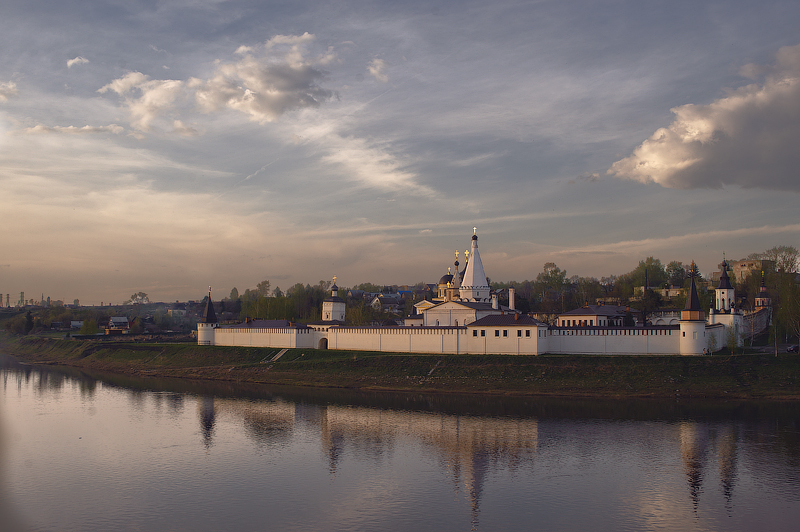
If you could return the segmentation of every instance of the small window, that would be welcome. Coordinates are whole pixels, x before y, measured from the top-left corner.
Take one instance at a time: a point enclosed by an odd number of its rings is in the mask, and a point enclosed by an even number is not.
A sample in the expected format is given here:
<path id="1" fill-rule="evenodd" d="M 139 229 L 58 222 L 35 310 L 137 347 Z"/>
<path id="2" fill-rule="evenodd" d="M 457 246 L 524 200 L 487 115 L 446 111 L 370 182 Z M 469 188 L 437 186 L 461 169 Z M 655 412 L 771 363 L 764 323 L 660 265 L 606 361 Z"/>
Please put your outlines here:
<path id="1" fill-rule="evenodd" d="M 508 335 L 508 330 L 503 330 L 503 337 L 507 337 Z"/>
<path id="2" fill-rule="evenodd" d="M 499 332 L 499 330 L 495 330 L 494 332 L 495 337 L 499 337 L 500 330 Z"/>
<path id="3" fill-rule="evenodd" d="M 531 331 L 529 330 L 524 331 L 526 332 L 525 336 L 528 337 L 532 336 L 530 335 Z"/>
<path id="4" fill-rule="evenodd" d="M 483 337 L 485 337 L 485 330 L 481 330 L 480 332 L 480 336 Z"/>
<path id="5" fill-rule="evenodd" d="M 521 337 L 522 335 L 522 330 L 519 330 L 518 328 L 517 333 L 517 337 Z"/>
<path id="6" fill-rule="evenodd" d="M 477 335 L 478 331 L 476 330 L 471 331 L 473 332 L 473 337 L 477 337 Z"/>

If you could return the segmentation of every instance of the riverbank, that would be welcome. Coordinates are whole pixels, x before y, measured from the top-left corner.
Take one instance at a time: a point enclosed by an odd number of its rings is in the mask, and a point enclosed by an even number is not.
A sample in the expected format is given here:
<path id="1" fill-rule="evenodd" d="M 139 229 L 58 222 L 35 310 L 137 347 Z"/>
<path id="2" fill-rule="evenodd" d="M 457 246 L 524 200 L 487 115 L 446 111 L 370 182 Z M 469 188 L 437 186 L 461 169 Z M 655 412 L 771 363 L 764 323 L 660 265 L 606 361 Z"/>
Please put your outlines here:
<path id="1" fill-rule="evenodd" d="M 134 375 L 184 378 L 300 386 L 424 392 L 591 397 L 674 397 L 800 400 L 800 358 L 795 354 L 761 354 L 702 357 L 653 356 L 563 356 L 441 355 L 396 354 L 325 350 L 289 349 L 277 360 L 271 360 L 283 350 L 272 348 L 201 346 L 193 344 L 171 344 L 62 340 L 48 338 L 3 336 L 0 340 L 1 351 L 28 363 L 64 365 L 87 369 Z"/>

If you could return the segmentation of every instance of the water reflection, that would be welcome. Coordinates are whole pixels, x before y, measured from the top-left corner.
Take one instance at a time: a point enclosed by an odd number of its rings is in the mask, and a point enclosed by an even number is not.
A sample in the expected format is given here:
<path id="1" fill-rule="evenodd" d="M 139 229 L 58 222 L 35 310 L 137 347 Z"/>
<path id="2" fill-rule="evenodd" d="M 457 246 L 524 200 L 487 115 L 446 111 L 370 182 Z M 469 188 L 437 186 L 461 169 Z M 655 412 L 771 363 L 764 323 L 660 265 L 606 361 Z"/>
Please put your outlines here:
<path id="1" fill-rule="evenodd" d="M 355 513 L 366 521 L 350 516 L 337 527 L 407 529 L 442 522 L 441 529 L 526 529 L 534 522 L 546 529 L 596 528 L 599 521 L 614 529 L 670 528 L 716 530 L 748 530 L 766 518 L 772 530 L 790 530 L 800 515 L 800 406 L 792 403 L 757 403 L 564 400 L 531 398 L 462 397 L 413 394 L 357 394 L 339 390 L 329 391 L 87 375 L 77 371 L 15 365 L 6 359 L 2 368 L 3 397 L 53 397 L 63 404 L 74 396 L 85 406 L 86 418 L 76 417 L 77 423 L 105 423 L 101 405 L 117 396 L 128 404 L 120 418 L 152 430 L 145 449 L 120 447 L 116 451 L 142 455 L 156 464 L 142 481 L 166 493 L 173 477 L 178 485 L 208 484 L 209 476 L 191 477 L 192 472 L 212 468 L 220 484 L 211 491 L 230 494 L 228 505 L 277 476 L 283 481 L 280 492 L 270 492 L 275 505 L 291 506 L 294 500 L 281 493 L 301 493 L 308 498 L 301 516 L 271 507 L 271 518 L 303 529 L 325 529 L 331 514 L 312 515 L 313 497 L 343 502 L 352 499 L 353 486 L 387 486 L 399 509 L 391 510 L 386 503 L 372 504 L 362 497 Z M 315 452 L 329 480 L 321 483 L 314 466 Z M 177 436 L 184 421 L 189 421 L 189 440 Z M 248 506 L 252 519 L 247 529 L 264 516 Z M 177 528 L 164 514 L 158 514 L 167 523 L 155 529 Z M 213 524 L 199 521 L 193 528 L 214 530 Z M 192 441 L 203 450 L 202 456 L 191 455 Z M 215 507 L 209 511 L 224 514 L 226 507 Z M 181 528 L 189 517 L 179 513 Z M 462 502 L 449 501 L 443 490 Z M 187 498 L 174 504 L 192 505 Z M 250 455 L 242 440 L 254 448 Z M 300 518 L 312 520 L 298 526 Z M 185 407 L 195 400 L 195 409 Z"/>

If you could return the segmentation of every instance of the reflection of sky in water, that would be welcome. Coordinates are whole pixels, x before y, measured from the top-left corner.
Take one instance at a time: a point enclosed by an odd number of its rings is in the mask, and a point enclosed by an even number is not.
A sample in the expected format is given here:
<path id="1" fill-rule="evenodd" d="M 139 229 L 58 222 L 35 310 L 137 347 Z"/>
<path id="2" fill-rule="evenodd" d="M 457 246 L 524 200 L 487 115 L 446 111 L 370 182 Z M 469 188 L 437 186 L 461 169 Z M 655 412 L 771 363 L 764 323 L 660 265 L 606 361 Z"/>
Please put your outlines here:
<path id="1" fill-rule="evenodd" d="M 796 426 L 776 419 L 653 421 L 550 416 L 535 418 L 462 415 L 295 401 L 216 398 L 165 392 L 137 391 L 28 368 L 27 372 L 2 370 L 2 479 L 8 501 L 36 528 L 66 530 L 377 530 L 439 529 L 444 530 L 635 530 L 659 528 L 689 530 L 793 530 L 800 517 L 800 441 Z"/>

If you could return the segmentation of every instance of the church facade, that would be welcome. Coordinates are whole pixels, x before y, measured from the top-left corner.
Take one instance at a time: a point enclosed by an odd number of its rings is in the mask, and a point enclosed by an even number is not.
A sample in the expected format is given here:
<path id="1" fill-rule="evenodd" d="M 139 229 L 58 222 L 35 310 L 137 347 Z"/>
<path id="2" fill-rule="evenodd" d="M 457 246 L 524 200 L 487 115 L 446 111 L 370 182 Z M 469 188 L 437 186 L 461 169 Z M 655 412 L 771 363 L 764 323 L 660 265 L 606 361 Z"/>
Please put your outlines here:
<path id="1" fill-rule="evenodd" d="M 623 326 L 618 308 L 591 305 L 565 313 L 551 326 L 515 310 L 513 288 L 509 289 L 510 307 L 501 306 L 489 287 L 478 248 L 478 236 L 473 235 L 465 270 L 460 272 L 457 257 L 454 272 L 442 277 L 436 299 L 417 306 L 419 314 L 409 318 L 400 326 L 345 326 L 346 301 L 339 296 L 335 278 L 330 297 L 323 302 L 321 322 L 302 324 L 281 320 L 248 319 L 236 325 L 220 325 L 216 317 L 210 295 L 203 316 L 198 324 L 198 345 L 212 345 L 445 354 L 511 354 L 515 355 L 564 354 L 612 355 L 700 355 L 723 348 L 731 341 L 741 346 L 745 323 L 742 312 L 733 307 L 734 293 L 725 271 L 716 292 L 716 309 L 710 309 L 708 321 L 700 305 L 695 285 L 696 272 L 693 268 L 689 297 L 677 324 Z M 768 312 L 769 299 L 764 291 L 759 312 Z"/>

